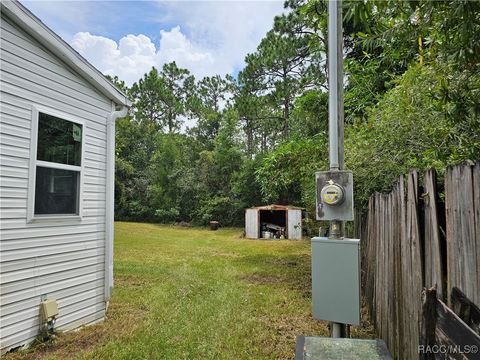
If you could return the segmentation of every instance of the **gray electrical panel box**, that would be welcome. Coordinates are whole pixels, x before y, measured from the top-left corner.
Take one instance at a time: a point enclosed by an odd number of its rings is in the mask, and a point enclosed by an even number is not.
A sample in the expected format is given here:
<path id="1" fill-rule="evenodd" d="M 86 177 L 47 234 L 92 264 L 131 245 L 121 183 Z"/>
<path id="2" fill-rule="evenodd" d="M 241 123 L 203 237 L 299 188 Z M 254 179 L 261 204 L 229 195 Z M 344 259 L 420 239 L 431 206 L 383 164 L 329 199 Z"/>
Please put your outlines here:
<path id="1" fill-rule="evenodd" d="M 314 237 L 312 241 L 312 298 L 313 308 L 312 310 L 314 319 L 326 320 L 340 323 L 356 325 L 360 325 L 360 240 L 356 239 L 340 239 L 336 240 L 320 237 Z"/>
<path id="2" fill-rule="evenodd" d="M 351 171 L 342 171 L 338 170 L 336 171 L 316 172 L 316 216 L 317 220 L 327 220 L 350 221 L 354 220 L 353 185 L 353 175 Z"/>

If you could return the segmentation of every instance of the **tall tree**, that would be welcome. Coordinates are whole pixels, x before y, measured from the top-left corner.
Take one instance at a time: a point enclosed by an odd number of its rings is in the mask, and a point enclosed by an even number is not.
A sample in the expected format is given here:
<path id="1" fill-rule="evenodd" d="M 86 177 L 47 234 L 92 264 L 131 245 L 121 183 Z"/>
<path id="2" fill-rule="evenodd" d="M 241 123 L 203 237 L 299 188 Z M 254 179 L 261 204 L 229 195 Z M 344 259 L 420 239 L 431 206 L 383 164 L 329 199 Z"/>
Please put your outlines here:
<path id="1" fill-rule="evenodd" d="M 134 83 L 130 92 L 135 104 L 134 109 L 135 119 L 140 122 L 147 121 L 157 124 L 159 128 L 169 133 L 174 133 L 180 130 L 182 123 L 182 119 L 186 114 L 186 105 L 189 95 L 193 92 L 194 82 L 194 78 L 187 69 L 178 68 L 175 62 L 164 64 L 161 72 L 154 68 L 136 83 Z"/>
<path id="2" fill-rule="evenodd" d="M 188 103 L 189 117 L 196 121 L 196 125 L 190 131 L 203 147 L 211 151 L 214 146 L 214 140 L 217 135 L 225 108 L 229 106 L 229 101 L 232 95 L 233 87 L 233 78 L 227 75 L 225 78 L 216 75 L 211 77 L 206 77 L 199 81 L 196 85 L 194 94 L 189 97 Z"/>
<path id="3" fill-rule="evenodd" d="M 242 107 L 242 112 L 248 122 L 247 131 L 254 129 L 261 132 L 268 131 L 268 137 L 272 144 L 287 140 L 290 134 L 290 123 L 292 111 L 296 98 L 308 89 L 321 86 L 324 82 L 325 77 L 321 71 L 321 53 L 317 47 L 311 47 L 313 32 L 307 29 L 302 13 L 295 10 L 287 15 L 283 15 L 275 19 L 274 27 L 261 41 L 255 53 L 247 55 L 245 68 L 239 75 L 240 85 L 242 89 L 240 100 Z M 258 114 L 258 110 L 250 108 L 253 106 L 258 108 L 259 104 L 268 110 L 262 114 Z M 259 124 L 252 127 L 252 122 L 256 120 Z M 249 95 L 263 100 L 249 99 Z M 262 139 L 262 149 L 265 144 L 266 139 Z M 247 133 L 247 137 L 251 140 L 252 135 Z"/>
<path id="4" fill-rule="evenodd" d="M 149 73 L 144 74 L 143 78 L 138 81 L 139 82 L 134 83 L 130 91 L 130 94 L 134 102 L 133 112 L 134 118 L 137 122 L 150 122 L 162 127 L 164 121 L 165 111 L 162 105 L 164 82 L 157 69 L 153 67 Z"/>
<path id="5" fill-rule="evenodd" d="M 194 78 L 187 69 L 178 68 L 174 61 L 163 66 L 161 74 L 164 81 L 164 88 L 162 89 L 164 93 L 162 104 L 165 112 L 165 121 L 164 121 L 169 133 L 179 132 L 182 123 L 181 117 L 186 115 L 187 110 L 186 106 L 188 98 L 194 90 Z"/>

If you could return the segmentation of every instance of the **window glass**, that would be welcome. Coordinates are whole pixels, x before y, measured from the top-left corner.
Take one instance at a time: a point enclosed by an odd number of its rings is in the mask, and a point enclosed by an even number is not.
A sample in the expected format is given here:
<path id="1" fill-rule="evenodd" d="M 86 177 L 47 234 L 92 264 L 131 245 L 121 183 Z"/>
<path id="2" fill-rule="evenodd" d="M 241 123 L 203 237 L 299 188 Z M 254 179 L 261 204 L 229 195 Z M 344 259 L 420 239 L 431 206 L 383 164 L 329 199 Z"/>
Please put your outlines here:
<path id="1" fill-rule="evenodd" d="M 83 129 L 81 124 L 78 124 L 43 113 L 39 113 L 38 134 L 37 159 L 45 161 L 77 166 L 81 166 L 81 155 L 82 135 Z"/>
<path id="2" fill-rule="evenodd" d="M 35 206 L 35 215 L 50 214 L 78 214 L 78 201 L 79 179 L 80 173 L 76 171 L 62 170 L 37 166 L 36 173 Z"/>

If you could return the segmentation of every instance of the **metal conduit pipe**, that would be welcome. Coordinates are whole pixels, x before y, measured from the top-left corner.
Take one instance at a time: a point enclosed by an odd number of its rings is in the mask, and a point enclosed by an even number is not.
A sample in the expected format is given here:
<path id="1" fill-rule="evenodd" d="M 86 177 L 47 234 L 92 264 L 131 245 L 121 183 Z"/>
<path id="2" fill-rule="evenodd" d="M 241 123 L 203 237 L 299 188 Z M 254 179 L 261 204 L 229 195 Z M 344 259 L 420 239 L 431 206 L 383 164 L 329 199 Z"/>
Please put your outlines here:
<path id="1" fill-rule="evenodd" d="M 338 54 L 339 50 L 338 35 L 339 37 L 337 24 L 339 7 L 339 2 L 330 0 L 328 4 L 328 75 L 329 97 L 329 106 L 328 110 L 329 114 L 329 148 L 330 170 L 340 169 L 339 156 L 338 131 L 339 113 L 338 105 L 339 93 L 338 78 L 341 74 L 338 74 Z"/>
<path id="2" fill-rule="evenodd" d="M 344 170 L 343 117 L 343 44 L 342 21 L 342 4 L 341 0 L 329 0 L 328 5 L 328 74 L 329 96 L 329 148 L 330 170 Z M 330 222 L 330 233 L 329 238 L 334 239 L 339 239 L 344 237 L 344 222 L 334 220 Z M 331 322 L 331 336 L 334 338 L 339 338 L 343 336 L 345 332 L 345 325 L 340 323 Z"/>

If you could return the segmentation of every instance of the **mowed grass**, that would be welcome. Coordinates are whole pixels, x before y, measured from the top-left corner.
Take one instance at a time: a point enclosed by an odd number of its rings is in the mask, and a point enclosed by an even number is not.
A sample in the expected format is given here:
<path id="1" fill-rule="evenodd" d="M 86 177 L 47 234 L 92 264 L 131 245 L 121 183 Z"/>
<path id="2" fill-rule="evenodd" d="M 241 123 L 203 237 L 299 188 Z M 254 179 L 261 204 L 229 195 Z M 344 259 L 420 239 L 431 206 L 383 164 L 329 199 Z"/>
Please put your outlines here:
<path id="1" fill-rule="evenodd" d="M 116 222 L 115 227 L 115 288 L 105 323 L 62 335 L 51 344 L 37 346 L 35 351 L 8 355 L 7 359 L 63 359 L 67 357 L 76 359 L 294 359 L 296 335 L 315 335 L 328 336 L 327 323 L 313 320 L 311 314 L 310 241 L 241 239 L 242 229 L 222 229 L 215 231 L 197 228 L 183 228 L 151 224 Z M 353 336 L 371 336 L 369 329 L 353 329 Z"/>

